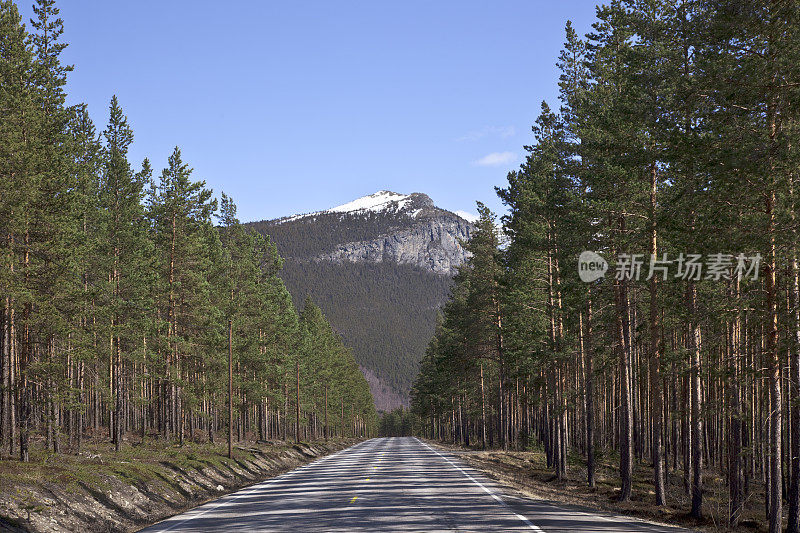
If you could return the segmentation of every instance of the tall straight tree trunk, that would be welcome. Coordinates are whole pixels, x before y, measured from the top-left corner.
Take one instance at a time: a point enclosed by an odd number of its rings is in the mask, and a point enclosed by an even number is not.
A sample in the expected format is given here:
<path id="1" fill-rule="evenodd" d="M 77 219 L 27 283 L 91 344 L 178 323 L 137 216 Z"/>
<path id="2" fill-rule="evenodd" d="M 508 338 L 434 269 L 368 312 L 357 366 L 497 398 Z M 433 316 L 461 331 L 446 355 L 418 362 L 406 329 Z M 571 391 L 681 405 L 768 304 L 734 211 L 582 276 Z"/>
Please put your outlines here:
<path id="1" fill-rule="evenodd" d="M 620 468 L 621 488 L 618 501 L 629 501 L 632 489 L 633 465 L 633 413 L 631 387 L 630 349 L 628 331 L 628 297 L 626 279 L 621 279 L 614 282 L 614 290 L 616 318 L 617 347 L 618 353 L 620 400 L 621 405 L 619 427 Z M 617 228 L 619 235 L 624 235 L 626 226 L 624 217 L 620 217 Z"/>
<path id="2" fill-rule="evenodd" d="M 498 389 L 499 403 L 499 408 L 498 412 L 500 420 L 499 421 L 500 440 L 503 450 L 508 450 L 508 410 L 505 404 L 505 398 L 507 394 L 505 388 L 505 374 L 504 353 L 502 329 L 502 323 L 499 311 L 499 301 L 497 304 L 498 311 L 497 320 L 497 349 L 499 361 L 499 385 Z"/>
<path id="3" fill-rule="evenodd" d="M 7 314 L 7 320 L 5 334 L 7 336 L 6 351 L 8 359 L 7 386 L 8 409 L 6 417 L 9 426 L 8 437 L 8 447 L 10 456 L 14 456 L 15 452 L 16 433 L 17 423 L 17 411 L 18 405 L 17 398 L 18 376 L 16 373 L 19 358 L 17 340 L 17 333 L 15 325 L 15 309 L 14 300 L 11 296 L 6 298 Z M 14 235 L 9 235 L 9 246 L 13 251 L 14 243 Z M 12 276 L 14 272 L 14 263 L 12 259 L 9 269 Z"/>
<path id="4" fill-rule="evenodd" d="M 481 361 L 480 368 L 480 375 L 481 397 L 481 439 L 482 449 L 486 449 L 487 441 L 487 434 L 486 413 L 486 405 L 484 385 L 484 379 L 483 364 Z"/>
<path id="5" fill-rule="evenodd" d="M 520 415 L 521 434 L 520 443 L 523 451 L 528 449 L 529 443 L 530 425 L 529 412 L 529 379 L 526 372 L 522 387 L 522 393 L 520 403 L 520 410 L 519 417 Z"/>
<path id="6" fill-rule="evenodd" d="M 662 419 L 663 397 L 661 385 L 660 362 L 660 338 L 661 328 L 658 301 L 657 277 L 654 272 L 649 283 L 650 309 L 650 384 L 652 427 L 652 443 L 651 447 L 656 505 L 663 507 L 666 503 L 664 480 L 664 465 L 662 439 Z M 650 172 L 650 249 L 651 263 L 657 259 L 657 229 L 656 220 L 657 170 L 655 162 L 652 162 Z"/>
<path id="7" fill-rule="evenodd" d="M 30 431 L 32 412 L 33 394 L 32 385 L 28 379 L 27 370 L 33 359 L 33 349 L 31 339 L 30 325 L 32 310 L 31 304 L 27 302 L 23 305 L 22 316 L 22 333 L 21 352 L 19 356 L 19 368 L 21 388 L 19 395 L 19 434 L 20 460 L 25 463 L 30 461 L 29 450 Z M 30 239 L 29 234 L 26 230 L 24 241 L 25 246 L 24 259 L 24 279 L 25 287 L 29 287 L 30 255 L 29 251 L 30 245 Z"/>
<path id="8" fill-rule="evenodd" d="M 15 394 L 16 385 L 15 372 L 15 347 L 14 312 L 11 297 L 5 297 L 5 318 L 3 330 L 4 341 L 3 346 L 4 367 L 3 386 L 3 424 L 6 428 L 3 434 L 8 443 L 9 455 L 14 456 L 16 433 L 16 422 L 15 413 L 16 409 Z"/>
<path id="9" fill-rule="evenodd" d="M 615 285 L 617 314 L 616 319 L 616 326 L 618 341 L 619 380 L 621 408 L 619 430 L 620 465 L 621 488 L 618 501 L 626 501 L 630 499 L 632 487 L 633 465 L 633 431 L 632 401 L 630 387 L 630 371 L 626 330 L 627 312 L 627 295 L 624 286 L 624 280 L 620 280 Z"/>
<path id="10" fill-rule="evenodd" d="M 583 315 L 579 313 L 579 320 L 580 340 L 584 357 L 584 388 L 586 412 L 585 417 L 585 432 L 587 464 L 587 483 L 589 487 L 595 487 L 595 482 L 594 433 L 594 383 L 592 333 L 592 314 L 591 291 L 587 303 L 587 313 L 586 328 L 584 333 Z"/>
<path id="11" fill-rule="evenodd" d="M 288 413 L 289 409 L 288 372 L 284 373 L 283 390 L 284 399 L 283 426 L 283 441 L 288 441 Z"/>
<path id="12" fill-rule="evenodd" d="M 567 475 L 568 420 L 568 409 L 565 391 L 566 377 L 566 371 L 562 363 L 557 370 L 557 392 L 559 413 L 558 415 L 559 447 L 557 451 L 559 455 L 559 464 L 558 479 L 565 479 Z M 550 245 L 552 249 L 553 278 L 555 303 L 554 311 L 556 315 L 556 352 L 561 355 L 563 348 L 564 331 L 560 279 L 560 271 L 558 257 L 558 248 L 556 240 L 556 221 L 552 220 L 550 224 Z"/>
<path id="13" fill-rule="evenodd" d="M 123 420 L 123 399 L 121 363 L 121 355 L 119 337 L 117 337 L 114 348 L 114 356 L 117 366 L 114 377 L 115 395 L 115 425 L 114 427 L 115 431 L 114 436 L 115 450 L 120 452 L 124 421 Z"/>
<path id="14" fill-rule="evenodd" d="M 556 438 L 555 453 L 557 458 L 556 465 L 556 474 L 558 479 L 562 480 L 566 478 L 566 439 L 564 423 L 566 412 L 564 402 L 562 368 L 556 368 L 554 373 L 555 381 L 555 397 L 557 408 L 554 418 L 555 424 L 554 430 L 556 434 Z"/>
<path id="15" fill-rule="evenodd" d="M 295 433 L 295 442 L 300 443 L 300 379 L 299 358 L 296 361 L 296 410 Z"/>
<path id="16" fill-rule="evenodd" d="M 228 440 L 228 457 L 232 459 L 233 427 L 233 353 L 232 338 L 233 334 L 232 323 L 232 319 L 229 317 L 228 324 Z"/>
<path id="17" fill-rule="evenodd" d="M 800 266 L 798 262 L 798 243 L 795 212 L 796 204 L 794 196 L 794 175 L 789 179 L 789 189 L 791 201 L 792 239 L 792 282 L 793 330 L 789 353 L 790 387 L 792 401 L 790 407 L 791 433 L 790 467 L 791 471 L 790 486 L 788 494 L 788 501 L 789 507 L 787 529 L 787 533 L 800 533 Z"/>
<path id="18" fill-rule="evenodd" d="M 775 237 L 775 215 L 774 211 L 776 199 L 774 189 L 768 193 L 766 201 L 766 211 L 768 226 L 769 249 L 765 275 L 765 286 L 767 310 L 765 329 L 767 344 L 766 348 L 770 410 L 769 414 L 770 428 L 768 439 L 769 477 L 769 533 L 778 533 L 782 527 L 782 444 L 781 440 L 782 422 L 782 405 L 780 363 L 778 352 L 778 317 L 776 280 L 777 256 Z"/>
<path id="19" fill-rule="evenodd" d="M 549 378 L 552 397 L 552 411 L 549 448 L 549 456 L 551 465 L 554 469 L 558 479 L 563 479 L 561 460 L 561 443 L 562 433 L 560 428 L 561 422 L 561 403 L 559 395 L 560 387 L 560 380 L 557 376 L 557 362 L 549 372 Z M 552 237 L 548 228 L 547 272 L 548 294 L 548 305 L 547 303 L 550 338 L 550 348 L 553 353 L 553 358 L 559 356 L 559 342 L 556 323 L 556 307 L 554 261 L 552 246 Z"/>
<path id="20" fill-rule="evenodd" d="M 113 396 L 115 402 L 114 409 L 114 427 L 113 440 L 115 447 L 115 451 L 119 452 L 121 448 L 122 433 L 123 427 L 123 398 L 121 374 L 121 351 L 119 339 L 119 316 L 115 313 L 112 319 L 111 329 L 112 339 L 112 350 L 111 359 L 114 366 L 114 379 L 112 385 L 114 393 Z M 119 244 L 117 243 L 114 248 L 114 256 L 113 269 L 111 274 L 113 285 L 113 298 L 115 302 L 120 300 L 119 257 L 120 253 Z"/>
<path id="21" fill-rule="evenodd" d="M 702 518 L 702 483 L 703 429 L 701 415 L 701 386 L 700 369 L 702 340 L 696 306 L 697 297 L 695 284 L 691 280 L 688 285 L 688 297 L 690 320 L 691 361 L 690 374 L 691 420 L 690 426 L 691 472 L 690 494 L 692 502 L 691 515 L 696 518 Z"/>
<path id="22" fill-rule="evenodd" d="M 785 65 L 781 64 L 781 53 L 785 46 L 782 40 L 786 39 L 786 27 L 790 27 L 788 14 L 794 5 L 789 9 L 776 0 L 767 4 L 766 20 L 768 24 L 765 55 L 767 80 L 766 123 L 769 129 L 769 165 L 764 192 L 765 204 L 765 214 L 768 248 L 765 269 L 766 313 L 764 317 L 764 332 L 766 336 L 766 364 L 770 402 L 768 446 L 769 473 L 768 477 L 769 491 L 769 533 L 778 533 L 782 530 L 783 499 L 782 409 L 781 370 L 778 341 L 777 271 L 776 218 L 777 198 L 776 194 L 780 143 L 779 136 L 784 118 L 783 107 L 789 99 L 778 86 L 785 82 Z"/>
<path id="23" fill-rule="evenodd" d="M 174 434 L 175 428 L 175 408 L 176 400 L 174 378 L 172 374 L 175 361 L 176 347 L 174 346 L 175 342 L 177 320 L 176 316 L 175 287 L 176 239 L 177 241 L 177 213 L 172 212 L 171 221 L 171 232 L 170 255 L 168 281 L 169 290 L 168 313 L 168 348 L 169 354 L 167 358 L 167 367 L 166 372 L 169 397 L 169 404 L 165 413 L 168 419 L 165 423 L 166 432 L 167 436 Z"/>
<path id="24" fill-rule="evenodd" d="M 732 529 L 737 527 L 741 516 L 743 504 L 743 496 L 742 475 L 743 417 L 741 401 L 741 357 L 742 353 L 741 337 L 740 280 L 736 277 L 731 281 L 734 287 L 733 293 L 737 303 L 737 313 L 730 329 L 729 351 L 730 363 L 730 374 L 733 382 L 729 384 L 731 401 L 730 410 L 730 424 L 731 430 L 729 454 L 729 525 Z"/>
<path id="25" fill-rule="evenodd" d="M 0 393 L 3 395 L 0 398 L 0 447 L 4 447 L 8 436 L 9 428 L 7 423 L 8 405 L 8 395 L 9 391 L 7 383 L 9 367 L 7 349 L 8 340 L 6 332 L 7 315 L 8 307 L 8 299 L 4 296 L 2 312 L 0 310 Z M 8 291 L 5 288 L 3 292 Z"/>

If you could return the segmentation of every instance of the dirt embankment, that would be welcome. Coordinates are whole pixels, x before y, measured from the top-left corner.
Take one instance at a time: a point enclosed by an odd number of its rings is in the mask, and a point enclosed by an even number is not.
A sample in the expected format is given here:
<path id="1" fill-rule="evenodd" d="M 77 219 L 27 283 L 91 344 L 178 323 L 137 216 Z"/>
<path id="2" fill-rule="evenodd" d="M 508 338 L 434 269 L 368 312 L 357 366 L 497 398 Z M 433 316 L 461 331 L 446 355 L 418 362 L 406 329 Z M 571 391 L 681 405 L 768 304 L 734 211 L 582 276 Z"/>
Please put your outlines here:
<path id="1" fill-rule="evenodd" d="M 236 447 L 233 459 L 228 459 L 222 446 L 188 444 L 184 446 L 134 445 L 116 454 L 106 449 L 94 449 L 75 455 L 44 454 L 27 463 L 3 459 L 0 463 L 0 531 L 62 532 L 66 531 L 99 532 L 123 532 L 134 531 L 227 493 L 269 478 L 355 443 L 352 439 L 325 443 L 286 445 L 279 443 Z"/>

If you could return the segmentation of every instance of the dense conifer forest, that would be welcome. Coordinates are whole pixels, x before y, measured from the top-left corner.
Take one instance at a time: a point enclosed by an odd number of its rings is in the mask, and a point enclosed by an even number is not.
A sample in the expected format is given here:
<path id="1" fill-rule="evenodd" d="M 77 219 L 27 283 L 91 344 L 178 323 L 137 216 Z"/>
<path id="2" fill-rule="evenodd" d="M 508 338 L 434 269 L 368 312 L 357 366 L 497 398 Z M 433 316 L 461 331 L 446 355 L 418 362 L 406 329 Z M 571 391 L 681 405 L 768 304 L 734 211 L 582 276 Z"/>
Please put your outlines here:
<path id="1" fill-rule="evenodd" d="M 424 270 L 415 266 L 386 261 L 375 263 L 315 260 L 321 254 L 333 251 L 339 245 L 350 242 L 367 241 L 412 228 L 420 220 L 405 213 L 382 210 L 378 212 L 334 213 L 317 213 L 312 216 L 246 223 L 247 227 L 254 229 L 275 243 L 279 252 L 286 260 L 280 275 L 298 305 L 308 294 L 317 302 L 353 351 L 357 361 L 372 382 L 372 392 L 379 409 L 386 410 L 408 404 L 408 393 L 419 368 L 419 361 L 433 332 L 438 310 L 447 298 L 452 281 L 450 276 Z M 441 210 L 429 207 L 422 216 L 440 216 Z"/>
<path id="2" fill-rule="evenodd" d="M 616 0 L 598 8 L 592 32 L 582 38 L 567 24 L 565 45 L 558 59 L 560 100 L 556 109 L 543 102 L 526 159 L 497 193 L 509 210 L 501 219 L 505 243 L 495 228 L 495 216 L 484 207 L 469 249 L 474 256 L 460 271 L 411 393 L 419 434 L 465 444 L 518 450 L 542 445 L 555 479 L 564 479 L 575 467 L 569 458 L 578 455 L 587 486 L 594 487 L 597 455 L 618 457 L 618 500 L 641 499 L 665 506 L 669 486 L 680 484 L 688 499 L 685 511 L 698 518 L 708 511 L 703 484 L 709 475 L 727 486 L 726 523 L 737 526 L 745 501 L 763 501 L 770 531 L 800 531 L 800 268 L 798 264 L 797 197 L 800 112 L 800 4 L 792 0 Z M 651 483 L 642 493 L 632 487 L 633 471 L 647 467 L 652 473 Z M 604 277 L 584 280 L 604 259 L 610 263 Z M 585 251 L 598 252 L 592 264 L 580 255 Z"/>
<path id="3" fill-rule="evenodd" d="M 177 147 L 158 173 L 146 158 L 137 170 L 127 156 L 134 134 L 118 98 L 110 98 L 108 124 L 96 128 L 85 105 L 66 105 L 67 78 L 72 68 L 59 59 L 65 47 L 63 23 L 53 0 L 35 0 L 33 21 L 25 25 L 13 0 L 0 0 L 0 413 L 0 458 L 28 461 L 33 445 L 59 453 L 76 453 L 86 439 L 109 439 L 118 450 L 128 443 L 160 438 L 165 444 L 227 439 L 230 455 L 233 442 L 251 439 L 306 440 L 334 436 L 366 436 L 376 429 L 376 415 L 368 386 L 351 353 L 311 298 L 296 307 L 279 275 L 283 262 L 273 242 L 237 221 L 235 202 L 223 193 L 219 198 L 197 178 Z"/>
<path id="4" fill-rule="evenodd" d="M 359 364 L 380 376 L 382 382 L 406 397 L 419 368 L 419 355 L 424 354 L 426 345 L 433 333 L 437 314 L 447 298 L 452 282 L 451 277 L 424 271 L 414 266 L 389 263 L 344 263 L 287 261 L 281 276 L 296 300 L 306 291 L 325 311 L 335 329 L 342 334 L 356 355 Z"/>

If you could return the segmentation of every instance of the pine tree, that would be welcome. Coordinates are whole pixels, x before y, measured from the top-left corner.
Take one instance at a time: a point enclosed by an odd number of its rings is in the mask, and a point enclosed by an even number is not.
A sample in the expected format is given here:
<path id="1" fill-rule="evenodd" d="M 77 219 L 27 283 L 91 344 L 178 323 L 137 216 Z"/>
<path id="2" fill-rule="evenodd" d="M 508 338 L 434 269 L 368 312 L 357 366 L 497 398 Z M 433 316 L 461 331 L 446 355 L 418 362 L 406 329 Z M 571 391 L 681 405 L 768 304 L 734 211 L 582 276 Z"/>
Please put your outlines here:
<path id="1" fill-rule="evenodd" d="M 111 434 L 116 450 L 119 451 L 125 428 L 125 384 L 131 380 L 135 358 L 141 360 L 144 350 L 141 333 L 144 329 L 142 310 L 150 308 L 149 295 L 152 249 L 147 233 L 144 208 L 142 204 L 145 183 L 143 175 L 134 174 L 127 159 L 128 148 L 133 140 L 133 135 L 116 97 L 111 97 L 109 123 L 103 134 L 106 141 L 104 153 L 103 172 L 98 204 L 102 212 L 101 225 L 103 233 L 102 242 L 95 252 L 106 259 L 103 269 L 107 281 L 102 297 L 104 319 L 108 321 L 109 350 L 108 354 L 110 383 L 112 401 Z"/>
<path id="2" fill-rule="evenodd" d="M 17 337 L 21 284 L 19 268 L 20 245 L 25 229 L 24 214 L 32 197 L 31 193 L 32 183 L 27 178 L 31 164 L 28 137 L 31 126 L 29 118 L 33 112 L 33 98 L 31 86 L 28 82 L 33 66 L 33 57 L 26 32 L 16 5 L 11 0 L 4 0 L 0 5 L 0 227 L 2 231 L 2 273 L 0 277 L 0 289 L 3 299 L 2 341 L 3 351 L 3 410 L 2 435 L 10 454 L 14 454 L 17 432 L 17 414 L 18 390 L 21 380 L 15 371 L 20 356 Z"/>
<path id="3" fill-rule="evenodd" d="M 45 383 L 43 415 L 47 425 L 46 443 L 59 451 L 58 428 L 54 427 L 56 406 L 65 387 L 56 374 L 60 356 L 61 340 L 66 338 L 70 328 L 69 320 L 70 298 L 75 280 L 71 275 L 71 252 L 78 238 L 74 195 L 68 147 L 68 125 L 70 114 L 64 103 L 66 75 L 72 68 L 61 64 L 59 57 L 66 45 L 59 41 L 63 31 L 63 24 L 52 1 L 39 0 L 34 7 L 36 18 L 30 22 L 34 31 L 29 41 L 34 60 L 22 78 L 32 87 L 29 107 L 23 104 L 29 114 L 23 114 L 23 150 L 27 152 L 25 168 L 20 177 L 28 181 L 24 189 L 26 197 L 18 240 L 19 281 L 22 297 L 17 301 L 20 308 L 18 362 L 21 386 L 19 392 L 20 458 L 29 461 L 29 445 L 36 407 L 38 383 Z"/>
<path id="4" fill-rule="evenodd" d="M 162 358 L 162 379 L 159 404 L 162 412 L 162 432 L 167 436 L 176 436 L 181 443 L 185 434 L 184 402 L 187 398 L 183 387 L 186 382 L 185 367 L 197 362 L 200 352 L 192 347 L 201 342 L 210 313 L 210 289 L 207 275 L 210 265 L 208 243 L 212 232 L 211 217 L 216 210 L 216 202 L 203 182 L 194 182 L 190 179 L 192 170 L 182 161 L 180 150 L 176 147 L 160 177 L 149 193 L 149 216 L 153 228 L 159 272 L 158 303 L 161 323 L 158 348 Z"/>
<path id="5" fill-rule="evenodd" d="M 76 207 L 78 230 L 80 244 L 73 249 L 75 270 L 73 275 L 80 281 L 71 297 L 74 302 L 73 322 L 75 326 L 71 340 L 72 354 L 67 362 L 67 372 L 71 393 L 66 405 L 68 409 L 69 445 L 80 449 L 86 417 L 87 406 L 95 402 L 87 388 L 87 368 L 96 367 L 95 338 L 96 329 L 92 320 L 94 303 L 97 299 L 97 292 L 100 256 L 98 252 L 102 237 L 100 230 L 101 211 L 99 202 L 103 149 L 98 135 L 85 105 L 74 107 L 74 114 L 70 126 L 73 163 L 76 185 Z"/>

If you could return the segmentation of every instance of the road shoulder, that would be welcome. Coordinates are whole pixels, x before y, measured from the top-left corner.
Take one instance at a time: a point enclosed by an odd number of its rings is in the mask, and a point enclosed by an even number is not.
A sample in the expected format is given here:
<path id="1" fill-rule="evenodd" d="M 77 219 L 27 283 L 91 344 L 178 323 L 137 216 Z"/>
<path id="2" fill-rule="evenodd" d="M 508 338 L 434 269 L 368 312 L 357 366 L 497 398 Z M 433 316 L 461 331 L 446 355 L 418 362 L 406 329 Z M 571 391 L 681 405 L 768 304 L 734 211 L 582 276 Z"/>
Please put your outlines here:
<path id="1" fill-rule="evenodd" d="M 506 502 L 518 512 L 523 510 L 523 503 L 531 500 L 554 505 L 559 508 L 578 513 L 595 513 L 609 519 L 631 520 L 655 526 L 690 529 L 696 531 L 722 531 L 712 524 L 699 523 L 690 517 L 670 509 L 659 509 L 642 501 L 621 503 L 613 500 L 613 491 L 606 492 L 596 489 L 592 491 L 574 479 L 559 481 L 548 475 L 541 476 L 539 471 L 529 466 L 533 452 L 479 451 L 423 439 L 419 440 L 458 459 L 490 480 L 501 490 Z"/>
<path id="2" fill-rule="evenodd" d="M 82 531 L 88 533 L 106 531 L 134 531 L 245 487 L 258 483 L 355 444 L 357 439 L 296 445 L 280 442 L 236 445 L 233 459 L 227 459 L 225 445 L 187 443 L 183 446 L 167 445 L 162 441 L 128 446 L 116 453 L 106 445 L 85 444 L 81 454 L 36 456 L 29 464 L 10 460 L 0 461 L 0 530 L 41 532 Z"/>

